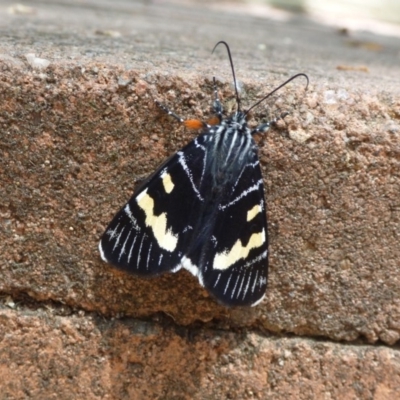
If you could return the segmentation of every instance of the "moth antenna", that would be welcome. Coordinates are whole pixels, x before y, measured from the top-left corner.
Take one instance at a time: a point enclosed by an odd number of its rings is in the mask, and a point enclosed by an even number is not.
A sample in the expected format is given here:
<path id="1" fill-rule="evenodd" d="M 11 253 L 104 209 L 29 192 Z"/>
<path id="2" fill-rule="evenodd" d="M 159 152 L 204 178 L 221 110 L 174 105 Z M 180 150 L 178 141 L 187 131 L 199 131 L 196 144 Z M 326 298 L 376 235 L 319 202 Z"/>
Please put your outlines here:
<path id="1" fill-rule="evenodd" d="M 240 98 L 238 93 L 237 84 L 234 67 L 232 58 L 229 46 L 228 45 L 225 41 L 219 41 L 214 47 L 212 51 L 212 55 L 213 54 L 218 45 L 222 44 L 226 47 L 230 63 L 234 84 L 236 96 L 237 106 L 238 111 L 242 110 L 241 109 L 240 104 Z"/>
<path id="2" fill-rule="evenodd" d="M 302 76 L 306 78 L 307 82 L 305 89 L 306 90 L 307 90 L 309 83 L 309 79 L 307 75 L 303 73 L 300 73 L 293 76 L 283 83 L 269 93 L 249 108 L 245 113 L 245 115 L 248 115 L 249 112 L 256 107 L 265 100 L 280 89 L 286 85 L 293 80 L 297 78 Z"/>

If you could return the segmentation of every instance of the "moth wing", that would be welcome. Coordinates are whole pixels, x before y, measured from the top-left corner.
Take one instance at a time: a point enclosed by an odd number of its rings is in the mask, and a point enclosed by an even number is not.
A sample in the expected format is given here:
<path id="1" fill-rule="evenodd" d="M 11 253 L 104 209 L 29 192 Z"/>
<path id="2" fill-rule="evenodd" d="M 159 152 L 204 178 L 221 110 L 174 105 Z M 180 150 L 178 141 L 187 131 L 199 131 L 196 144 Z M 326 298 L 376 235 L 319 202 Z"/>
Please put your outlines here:
<path id="1" fill-rule="evenodd" d="M 256 151 L 249 153 L 248 162 L 235 182 L 226 182 L 223 199 L 218 206 L 211 229 L 205 233 L 201 247 L 196 251 L 196 246 L 188 256 L 187 264 L 198 262 L 196 271 L 200 283 L 220 302 L 229 306 L 253 306 L 259 303 L 263 298 L 266 290 L 268 274 L 268 244 L 266 211 L 262 175 Z"/>
<path id="2" fill-rule="evenodd" d="M 199 190 L 204 171 L 205 149 L 201 144 L 203 136 L 199 136 L 162 164 L 160 168 L 142 183 L 130 199 L 115 216 L 105 231 L 99 244 L 100 253 L 103 260 L 129 272 L 141 275 L 157 275 L 168 271 L 177 272 L 181 267 L 181 263 L 184 252 L 191 241 L 193 233 L 192 221 L 196 219 L 196 212 L 199 208 L 202 200 Z M 190 169 L 187 164 L 190 163 Z"/>

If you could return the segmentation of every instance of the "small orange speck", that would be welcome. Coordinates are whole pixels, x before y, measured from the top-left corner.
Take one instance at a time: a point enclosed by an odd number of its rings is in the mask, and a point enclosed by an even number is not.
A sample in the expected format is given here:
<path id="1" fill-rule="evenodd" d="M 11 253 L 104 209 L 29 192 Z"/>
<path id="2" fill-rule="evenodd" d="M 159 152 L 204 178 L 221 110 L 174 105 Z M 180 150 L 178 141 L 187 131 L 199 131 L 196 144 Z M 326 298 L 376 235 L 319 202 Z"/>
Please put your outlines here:
<path id="1" fill-rule="evenodd" d="M 199 120 L 194 120 L 188 120 L 184 121 L 184 124 L 187 128 L 196 130 L 200 129 L 204 127 L 204 123 L 203 122 Z"/>

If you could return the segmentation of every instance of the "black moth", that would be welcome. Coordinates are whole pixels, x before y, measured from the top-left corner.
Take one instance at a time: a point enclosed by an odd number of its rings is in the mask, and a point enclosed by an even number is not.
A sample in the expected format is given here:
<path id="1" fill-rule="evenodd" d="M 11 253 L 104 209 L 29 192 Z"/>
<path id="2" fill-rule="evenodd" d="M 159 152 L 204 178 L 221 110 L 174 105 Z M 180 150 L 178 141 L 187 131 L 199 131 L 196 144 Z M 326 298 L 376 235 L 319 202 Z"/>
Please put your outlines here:
<path id="1" fill-rule="evenodd" d="M 157 103 L 165 111 L 189 128 L 201 130 L 201 134 L 170 158 L 136 190 L 131 198 L 116 215 L 107 228 L 100 241 L 99 250 L 103 260 L 131 273 L 144 276 L 152 276 L 168 272 L 176 272 L 182 268 L 191 272 L 208 291 L 221 303 L 228 306 L 254 306 L 261 302 L 265 294 L 268 274 L 268 245 L 266 211 L 262 175 L 253 134 L 266 132 L 274 120 L 260 125 L 251 131 L 247 124 L 248 112 L 290 81 L 300 76 L 308 78 L 305 74 L 297 74 L 278 87 L 246 111 L 241 110 L 235 75 L 230 50 L 227 44 L 221 40 L 214 48 L 221 44 L 226 47 L 230 61 L 236 93 L 237 111 L 227 118 L 223 118 L 223 109 L 219 100 L 214 77 L 214 96 L 213 109 L 216 117 L 206 123 L 196 120 L 184 120 Z"/>

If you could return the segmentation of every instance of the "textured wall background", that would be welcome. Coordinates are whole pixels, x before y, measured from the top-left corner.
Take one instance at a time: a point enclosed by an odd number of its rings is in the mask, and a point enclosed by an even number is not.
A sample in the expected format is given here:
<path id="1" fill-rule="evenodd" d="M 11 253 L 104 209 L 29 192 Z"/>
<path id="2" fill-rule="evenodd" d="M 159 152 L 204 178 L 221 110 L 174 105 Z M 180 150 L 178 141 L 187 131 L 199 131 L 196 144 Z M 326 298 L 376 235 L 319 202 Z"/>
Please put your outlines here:
<path id="1" fill-rule="evenodd" d="M 400 290 L 399 273 L 400 163 L 399 39 L 365 33 L 336 31 L 295 16 L 281 23 L 271 18 L 217 12 L 202 8 L 152 3 L 118 2 L 25 2 L 30 8 L 18 11 L 3 3 L 0 8 L 2 42 L 0 54 L 0 174 L 2 194 L 0 198 L 0 369 L 2 398 L 169 398 L 173 399 L 248 398 L 361 398 L 388 399 L 400 396 Z M 271 256 L 269 289 L 264 303 L 253 309 L 226 309 L 216 304 L 188 272 L 146 280 L 126 275 L 101 262 L 97 250 L 98 239 L 115 211 L 129 198 L 136 183 L 194 136 L 160 113 L 152 104 L 155 97 L 184 117 L 208 118 L 212 95 L 211 78 L 216 74 L 225 106 L 234 107 L 229 65 L 223 50 L 212 56 L 209 52 L 219 39 L 230 42 L 244 105 L 250 104 L 296 72 L 306 72 L 312 81 L 306 94 L 300 80 L 281 90 L 271 101 L 255 109 L 254 124 L 285 110 L 291 114 L 260 142 L 260 157 L 266 186 Z"/>

